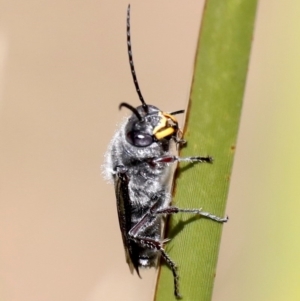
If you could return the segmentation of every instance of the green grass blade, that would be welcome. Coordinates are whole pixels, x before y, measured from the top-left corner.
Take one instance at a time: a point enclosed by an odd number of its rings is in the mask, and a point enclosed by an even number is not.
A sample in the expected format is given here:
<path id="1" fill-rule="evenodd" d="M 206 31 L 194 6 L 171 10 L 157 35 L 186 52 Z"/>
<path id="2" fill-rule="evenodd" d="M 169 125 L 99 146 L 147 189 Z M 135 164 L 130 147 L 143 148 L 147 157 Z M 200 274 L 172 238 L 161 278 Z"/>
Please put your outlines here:
<path id="1" fill-rule="evenodd" d="M 174 204 L 182 208 L 200 208 L 220 216 L 224 214 L 235 148 L 246 78 L 254 24 L 257 0 L 208 0 L 205 8 L 199 40 L 190 102 L 185 129 L 184 138 L 188 141 L 188 145 L 179 153 L 183 157 L 197 155 L 211 155 L 215 158 L 214 165 L 202 164 L 191 166 L 182 164 L 176 178 Z M 171 258 L 177 263 L 180 277 L 180 291 L 183 296 L 184 300 L 203 301 L 211 300 L 222 228 L 221 224 L 202 218 L 196 218 L 187 214 L 179 214 L 170 218 L 167 236 L 173 239 L 167 244 L 166 249 Z M 173 282 L 172 273 L 164 263 L 160 270 L 155 301 L 176 300 L 173 294 Z"/>

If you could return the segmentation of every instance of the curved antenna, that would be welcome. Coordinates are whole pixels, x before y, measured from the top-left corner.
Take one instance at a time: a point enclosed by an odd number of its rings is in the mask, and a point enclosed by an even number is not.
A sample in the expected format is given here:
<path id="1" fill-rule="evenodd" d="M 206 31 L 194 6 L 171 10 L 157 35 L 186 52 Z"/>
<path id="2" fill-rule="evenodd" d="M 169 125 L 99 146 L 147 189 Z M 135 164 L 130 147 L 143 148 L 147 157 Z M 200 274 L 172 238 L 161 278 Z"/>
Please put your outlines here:
<path id="1" fill-rule="evenodd" d="M 141 116 L 137 110 L 137 109 L 133 107 L 127 103 L 122 102 L 119 106 L 119 110 L 123 107 L 125 107 L 133 112 L 139 120 L 140 121 L 142 121 L 142 117 Z"/>
<path id="2" fill-rule="evenodd" d="M 136 90 L 137 93 L 142 104 L 142 106 L 145 112 L 148 113 L 148 107 L 146 103 L 145 102 L 140 89 L 139 86 L 137 79 L 133 61 L 132 50 L 131 44 L 130 25 L 130 4 L 128 5 L 127 14 L 127 45 L 129 61 L 131 72 Z"/>
<path id="3" fill-rule="evenodd" d="M 173 115 L 181 114 L 185 112 L 185 110 L 180 110 L 176 111 L 175 111 L 168 114 Z"/>

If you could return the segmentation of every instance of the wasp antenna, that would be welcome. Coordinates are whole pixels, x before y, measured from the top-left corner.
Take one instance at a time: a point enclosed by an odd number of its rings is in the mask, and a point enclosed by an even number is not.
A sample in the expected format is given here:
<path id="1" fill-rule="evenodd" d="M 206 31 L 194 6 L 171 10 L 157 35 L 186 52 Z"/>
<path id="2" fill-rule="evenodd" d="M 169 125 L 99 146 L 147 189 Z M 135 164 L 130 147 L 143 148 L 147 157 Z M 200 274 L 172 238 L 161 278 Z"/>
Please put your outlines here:
<path id="1" fill-rule="evenodd" d="M 185 112 L 185 110 L 180 110 L 176 111 L 175 111 L 168 114 L 173 115 L 181 114 Z"/>
<path id="2" fill-rule="evenodd" d="M 140 121 L 142 121 L 142 117 L 141 116 L 137 110 L 137 109 L 127 103 L 124 103 L 124 102 L 119 105 L 119 110 L 123 107 L 125 107 L 134 113 L 139 120 Z"/>
<path id="3" fill-rule="evenodd" d="M 127 45 L 129 61 L 131 72 L 136 90 L 137 93 L 142 104 L 143 110 L 144 108 L 145 113 L 148 113 L 148 107 L 146 103 L 145 102 L 140 89 L 139 86 L 134 66 L 132 52 L 131 40 L 130 27 L 130 4 L 128 5 L 127 14 Z"/>

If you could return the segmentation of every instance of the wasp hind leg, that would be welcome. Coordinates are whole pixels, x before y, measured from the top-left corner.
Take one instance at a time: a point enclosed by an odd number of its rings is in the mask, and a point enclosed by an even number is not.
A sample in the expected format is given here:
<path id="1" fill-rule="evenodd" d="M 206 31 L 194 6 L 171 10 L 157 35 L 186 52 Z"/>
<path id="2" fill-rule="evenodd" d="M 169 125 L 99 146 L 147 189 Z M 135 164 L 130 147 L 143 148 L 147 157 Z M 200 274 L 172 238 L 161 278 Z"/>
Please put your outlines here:
<path id="1" fill-rule="evenodd" d="M 136 235 L 138 236 L 131 236 L 131 239 L 143 247 L 146 248 L 150 249 L 155 250 L 158 252 L 160 252 L 161 256 L 165 261 L 171 270 L 173 275 L 174 283 L 174 294 L 177 299 L 181 299 L 182 298 L 179 292 L 179 276 L 177 270 L 177 266 L 173 260 L 168 255 L 163 247 L 163 243 L 167 242 L 169 240 L 162 241 L 162 242 L 151 239 L 147 237 L 140 236 Z"/>
<path id="2" fill-rule="evenodd" d="M 160 253 L 162 258 L 163 258 L 171 270 L 173 275 L 174 283 L 174 294 L 177 299 L 181 298 L 179 291 L 179 276 L 177 270 L 177 266 L 173 260 L 169 256 L 163 248 L 163 244 L 169 240 L 158 241 L 154 239 L 147 237 L 142 236 L 141 233 L 155 222 L 157 215 L 152 213 L 155 209 L 153 209 L 157 207 L 157 202 L 151 208 L 148 213 L 146 213 L 136 225 L 130 230 L 128 234 L 131 240 L 135 241 L 137 243 L 142 247 L 154 250 Z"/>

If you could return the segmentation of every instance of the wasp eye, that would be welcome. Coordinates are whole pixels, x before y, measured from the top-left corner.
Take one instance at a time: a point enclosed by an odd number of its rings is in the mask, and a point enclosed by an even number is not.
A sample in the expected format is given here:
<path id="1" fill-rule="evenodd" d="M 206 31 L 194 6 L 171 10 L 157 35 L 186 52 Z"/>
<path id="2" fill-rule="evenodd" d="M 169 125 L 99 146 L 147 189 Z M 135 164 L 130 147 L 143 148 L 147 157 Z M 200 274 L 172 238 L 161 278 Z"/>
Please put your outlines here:
<path id="1" fill-rule="evenodd" d="M 153 136 L 148 134 L 142 133 L 138 131 L 132 131 L 127 133 L 127 141 L 131 144 L 138 147 L 144 147 L 148 146 L 152 144 L 154 140 L 153 141 Z"/>

